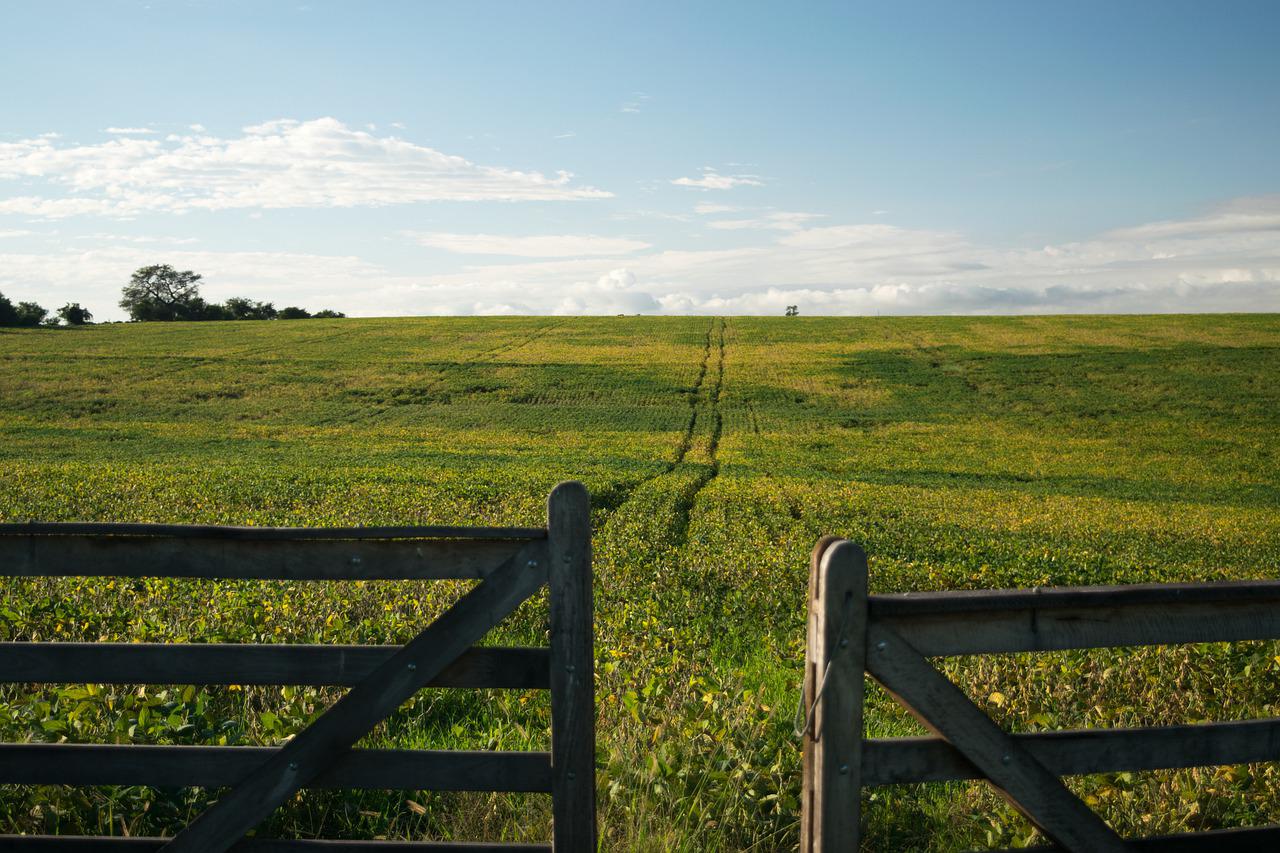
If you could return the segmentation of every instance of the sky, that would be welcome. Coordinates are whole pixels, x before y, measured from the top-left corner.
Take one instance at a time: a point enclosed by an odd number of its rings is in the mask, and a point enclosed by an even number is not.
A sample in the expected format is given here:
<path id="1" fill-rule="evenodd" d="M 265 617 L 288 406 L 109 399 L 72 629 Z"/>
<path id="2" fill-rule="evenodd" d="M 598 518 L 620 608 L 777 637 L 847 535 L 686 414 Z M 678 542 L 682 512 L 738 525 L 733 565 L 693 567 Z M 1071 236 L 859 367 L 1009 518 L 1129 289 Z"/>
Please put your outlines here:
<path id="1" fill-rule="evenodd" d="M 178 2 L 7 0 L 0 7 L 0 294 L 53 307 L 77 300 L 102 320 L 123 319 L 118 293 L 136 267 L 162 262 L 201 273 L 207 300 L 241 296 L 362 316 L 461 314 L 781 314 L 792 304 L 804 315 L 1280 311 L 1280 2 L 694 2 Z"/>

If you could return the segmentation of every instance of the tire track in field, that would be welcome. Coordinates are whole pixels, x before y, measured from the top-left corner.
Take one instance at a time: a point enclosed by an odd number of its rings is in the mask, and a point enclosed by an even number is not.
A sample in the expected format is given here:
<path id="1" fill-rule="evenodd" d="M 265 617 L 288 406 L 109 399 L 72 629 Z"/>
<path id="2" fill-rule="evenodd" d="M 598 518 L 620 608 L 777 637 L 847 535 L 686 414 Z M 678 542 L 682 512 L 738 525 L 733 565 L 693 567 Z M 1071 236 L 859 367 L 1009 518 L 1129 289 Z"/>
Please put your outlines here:
<path id="1" fill-rule="evenodd" d="M 714 380 L 708 396 L 708 408 L 711 421 L 711 428 L 707 448 L 708 460 L 704 469 L 678 497 L 674 506 L 674 528 L 677 547 L 683 546 L 688 540 L 688 532 L 693 511 L 700 493 L 719 475 L 720 469 L 718 450 L 723 430 L 723 414 L 721 407 L 725 368 L 727 320 L 720 317 Z M 706 356 L 704 360 L 704 373 L 712 351 L 711 336 L 716 324 L 714 320 L 708 332 Z"/>
<path id="2" fill-rule="evenodd" d="M 539 326 L 528 333 L 514 340 L 508 340 L 481 351 L 464 361 L 424 362 L 420 364 L 436 367 L 438 373 L 416 390 L 415 398 L 426 400 L 458 371 L 481 364 L 491 364 L 495 358 L 518 350 L 568 323 L 569 318 L 560 318 Z M 370 404 L 348 417 L 342 418 L 341 423 L 347 425 L 373 420 L 398 407 L 402 404 L 381 402 L 376 405 Z M 338 416 L 328 420 L 325 424 L 338 422 Z"/>
<path id="3" fill-rule="evenodd" d="M 500 355 L 504 355 L 519 349 L 561 327 L 568 323 L 568 318 L 561 318 L 538 327 L 526 335 L 514 341 L 508 341 L 476 354 L 470 362 L 457 362 L 456 365 L 465 365 L 477 363 Z"/>
<path id="4" fill-rule="evenodd" d="M 668 464 L 666 471 L 670 472 L 683 463 L 691 446 L 699 415 L 699 403 L 709 366 L 712 348 L 712 337 L 716 321 L 713 320 L 705 335 L 704 349 L 698 375 L 692 387 L 686 392 L 690 410 L 689 420 L 678 445 L 674 460 Z"/>
<path id="5" fill-rule="evenodd" d="M 721 420 L 718 410 L 718 403 L 723 380 L 724 342 L 724 320 L 713 319 L 704 336 L 703 348 L 697 375 L 692 385 L 681 391 L 689 406 L 688 420 L 679 437 L 673 458 L 658 472 L 629 484 L 593 496 L 595 506 L 610 518 L 614 517 L 635 494 L 647 486 L 689 464 L 685 459 L 692 448 L 701 414 L 702 403 L 708 374 L 712 371 L 712 355 L 716 347 L 716 329 L 719 322 L 719 356 L 716 363 L 714 386 L 710 399 L 716 403 L 712 410 L 713 424 L 713 441 L 708 447 L 713 458 L 718 445 Z M 685 519 L 679 526 L 682 536 L 688 525 L 688 516 L 697 493 L 715 474 L 695 480 L 694 488 L 675 500 L 673 504 L 677 519 Z M 714 471 L 718 474 L 718 462 Z"/>

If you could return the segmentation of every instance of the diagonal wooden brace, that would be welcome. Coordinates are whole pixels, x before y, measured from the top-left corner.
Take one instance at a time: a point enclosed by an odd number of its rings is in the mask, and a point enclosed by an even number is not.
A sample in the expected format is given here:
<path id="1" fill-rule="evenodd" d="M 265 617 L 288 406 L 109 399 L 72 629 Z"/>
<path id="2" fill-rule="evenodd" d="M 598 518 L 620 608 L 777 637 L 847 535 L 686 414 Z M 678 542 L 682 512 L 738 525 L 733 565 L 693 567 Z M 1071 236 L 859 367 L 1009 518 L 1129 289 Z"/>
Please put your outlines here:
<path id="1" fill-rule="evenodd" d="M 949 742 L 986 776 L 995 788 L 1058 846 L 1074 853 L 1121 853 L 1130 847 L 1054 775 L 977 707 L 959 688 L 937 670 L 896 632 L 873 623 L 868 632 L 867 671 L 925 726 Z"/>
<path id="2" fill-rule="evenodd" d="M 364 735 L 465 652 L 546 582 L 545 542 L 528 544 L 350 691 L 298 735 L 161 848 L 166 853 L 223 853 L 292 795 L 325 770 Z"/>

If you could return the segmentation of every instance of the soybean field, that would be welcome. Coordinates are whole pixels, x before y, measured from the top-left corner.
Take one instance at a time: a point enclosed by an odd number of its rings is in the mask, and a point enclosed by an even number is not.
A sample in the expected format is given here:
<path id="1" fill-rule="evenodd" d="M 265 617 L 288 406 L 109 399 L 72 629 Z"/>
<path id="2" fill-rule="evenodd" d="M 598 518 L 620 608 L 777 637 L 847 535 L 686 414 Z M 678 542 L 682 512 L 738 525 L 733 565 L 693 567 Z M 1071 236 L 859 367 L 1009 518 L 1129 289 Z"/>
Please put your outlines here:
<path id="1" fill-rule="evenodd" d="M 608 850 L 788 850 L 798 845 L 800 745 L 792 730 L 803 667 L 808 551 L 824 533 L 857 539 L 868 551 L 873 591 L 1280 577 L 1280 317 L 1270 315 L 996 318 L 428 318 L 121 324 L 68 329 L 0 330 L 0 521 L 81 520 L 279 525 L 442 524 L 541 525 L 548 490 L 561 479 L 580 479 L 592 492 L 596 613 L 598 784 L 602 847 Z M 403 643 L 464 590 L 465 582 L 269 582 L 34 578 L 0 581 L 0 640 Z M 950 659 L 945 670 L 1003 726 L 1016 731 L 1280 717 L 1280 647 L 1269 642 Z M 0 741 L 269 745 L 289 739 L 339 695 L 333 688 L 67 685 L 0 688 Z M 262 835 L 545 841 L 551 831 L 549 798 L 525 794 L 303 791 L 259 830 Z M 1069 783 L 1123 835 L 1280 822 L 1280 766 L 1263 765 L 1075 777 Z M 872 788 L 863 794 L 869 846 L 895 850 L 961 850 L 1035 842 L 1036 831 L 981 783 Z M 172 833 L 219 793 L 215 790 L 12 786 L 0 789 L 0 832 L 155 835 Z M 360 745 L 484 749 L 547 749 L 549 722 L 545 692 L 423 690 Z M 884 693 L 868 688 L 867 735 L 924 734 Z M 544 643 L 545 598 L 525 604 L 488 643 Z"/>

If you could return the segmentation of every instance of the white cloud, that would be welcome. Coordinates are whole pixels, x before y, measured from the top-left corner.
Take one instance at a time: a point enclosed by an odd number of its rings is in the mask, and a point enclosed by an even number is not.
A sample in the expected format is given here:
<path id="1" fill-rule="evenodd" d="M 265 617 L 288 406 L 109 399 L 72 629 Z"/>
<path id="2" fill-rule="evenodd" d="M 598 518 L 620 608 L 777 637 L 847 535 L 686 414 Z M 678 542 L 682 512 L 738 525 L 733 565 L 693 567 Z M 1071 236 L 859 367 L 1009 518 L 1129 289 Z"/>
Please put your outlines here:
<path id="1" fill-rule="evenodd" d="M 755 175 L 723 175 L 711 167 L 703 167 L 703 174 L 700 178 L 681 177 L 670 181 L 673 185 L 709 189 L 727 190 L 739 186 L 763 186 L 763 182 Z"/>
<path id="2" fill-rule="evenodd" d="M 74 239 L 82 241 L 92 241 L 105 244 L 116 243 L 122 243 L 177 246 L 182 245 L 191 245 L 201 242 L 196 238 L 185 238 L 142 235 L 125 235 L 106 233 L 92 233 L 88 234 L 77 235 Z"/>
<path id="3" fill-rule="evenodd" d="M 1266 211 L 1280 212 L 1279 199 L 1251 205 L 1259 213 L 1246 221 L 1237 216 L 1239 205 L 1189 221 L 1197 225 L 1167 229 L 1175 236 L 1136 241 L 1122 232 L 1105 233 L 1092 240 L 1038 248 L 1010 249 L 977 244 L 955 232 L 903 228 L 879 223 L 802 228 L 784 232 L 769 242 L 733 249 L 652 252 L 623 257 L 584 258 L 479 266 L 424 278 L 420 287 L 487 295 L 491 301 L 522 305 L 533 314 L 561 308 L 552 298 L 568 285 L 575 287 L 574 310 L 587 311 L 593 297 L 607 314 L 613 303 L 585 284 L 621 267 L 635 279 L 626 292 L 634 303 L 651 296 L 663 313 L 780 313 L 787 304 L 800 304 L 805 313 L 986 313 L 1228 311 L 1280 310 L 1280 242 L 1266 223 Z"/>
<path id="4" fill-rule="evenodd" d="M 0 230 L 0 239 L 10 239 L 30 236 L 34 236 L 37 232 L 24 229 L 12 229 L 8 230 Z"/>
<path id="5" fill-rule="evenodd" d="M 560 299 L 550 313 L 558 315 L 655 313 L 661 310 L 661 304 L 649 293 L 636 288 L 636 278 L 627 268 L 618 268 L 605 273 L 593 283 L 577 282 L 563 289 Z"/>
<path id="6" fill-rule="evenodd" d="M 103 130 L 104 133 L 116 135 L 154 135 L 156 131 L 149 128 L 125 127 L 108 127 Z"/>
<path id="7" fill-rule="evenodd" d="M 721 213 L 738 212 L 741 208 L 737 206 L 723 204 L 700 202 L 694 206 L 695 212 L 701 215 L 712 215 Z"/>
<path id="8" fill-rule="evenodd" d="M 637 92 L 631 99 L 623 103 L 619 111 L 623 113 L 639 113 L 644 103 L 651 99 L 651 96 L 642 92 Z"/>
<path id="9" fill-rule="evenodd" d="M 574 186 L 567 171 L 554 175 L 481 165 L 394 137 L 380 137 L 348 127 L 332 117 L 309 121 L 279 120 L 245 128 L 242 137 L 226 139 L 209 136 L 174 136 L 167 140 L 120 138 L 96 145 L 59 147 L 47 138 L 0 144 L 0 180 L 43 179 L 51 189 L 65 190 L 70 196 L 28 195 L 0 198 L 0 212 L 50 218 L 89 214 L 123 217 L 146 212 L 177 212 L 249 208 L 354 207 L 448 200 L 544 201 L 607 198 L 613 194 L 595 188 Z"/>
<path id="10" fill-rule="evenodd" d="M 636 240 L 588 235 L 553 235 L 513 236 L 485 234 L 424 233 L 411 235 L 422 245 L 462 254 L 506 255 L 536 258 L 541 257 L 574 257 L 624 254 L 650 248 L 650 244 Z"/>
<path id="11" fill-rule="evenodd" d="M 553 138 L 556 139 L 567 139 L 576 137 L 576 132 L 570 131 L 560 134 L 554 135 Z"/>
<path id="12" fill-rule="evenodd" d="M 768 230 L 797 231 L 802 229 L 806 223 L 814 219 L 822 218 L 822 214 L 782 211 L 769 213 L 759 217 L 744 219 L 715 220 L 707 223 L 710 228 L 721 230 Z"/>
<path id="13" fill-rule="evenodd" d="M 205 297 L 215 300 L 242 294 L 286 304 L 336 308 L 354 315 L 516 313 L 736 313 L 781 314 L 786 305 L 797 304 L 804 314 L 925 314 L 1213 311 L 1280 311 L 1280 246 L 1274 222 L 1280 213 L 1279 198 L 1240 201 L 1198 217 L 1113 231 L 1082 241 L 1018 249 L 985 245 L 954 232 L 902 228 L 883 223 L 843 224 L 772 233 L 755 245 L 729 249 L 641 251 L 605 255 L 533 256 L 527 261 L 476 264 L 448 273 L 410 273 L 351 256 L 255 252 L 218 252 L 113 243 L 97 248 L 20 253 L 0 251 L 0 290 L 12 299 L 78 301 L 106 319 L 120 315 L 113 305 L 133 268 L 160 261 L 203 273 Z"/>
<path id="14" fill-rule="evenodd" d="M 198 123 L 189 125 L 189 129 L 197 133 L 204 133 L 208 130 L 204 125 Z"/>

